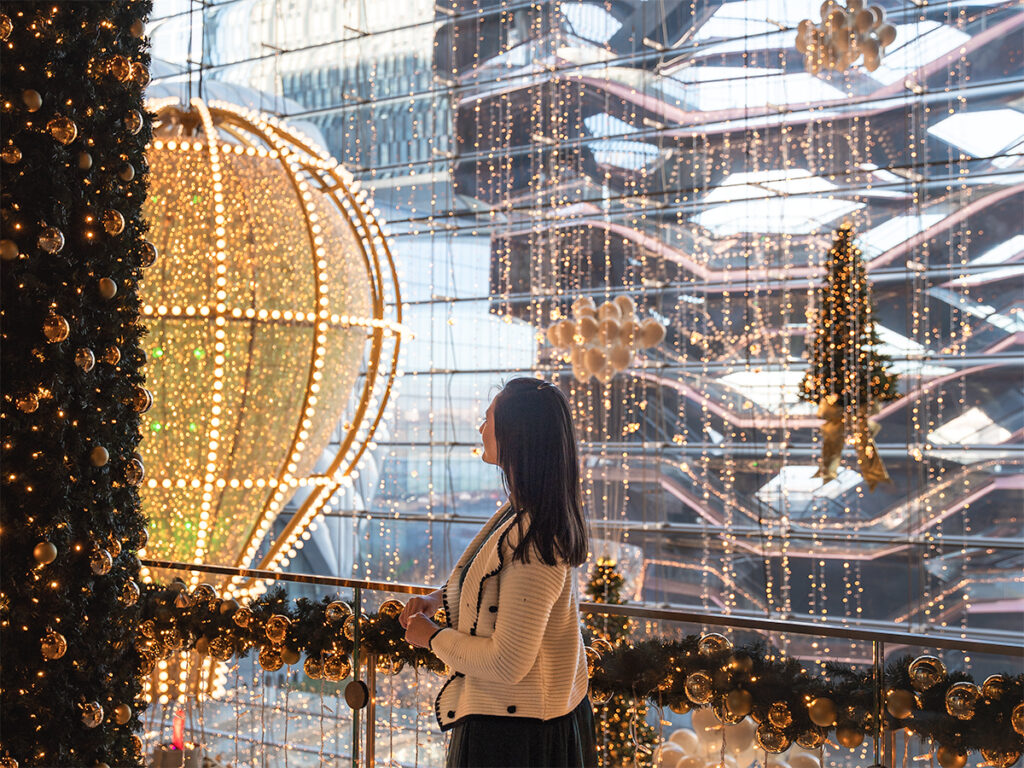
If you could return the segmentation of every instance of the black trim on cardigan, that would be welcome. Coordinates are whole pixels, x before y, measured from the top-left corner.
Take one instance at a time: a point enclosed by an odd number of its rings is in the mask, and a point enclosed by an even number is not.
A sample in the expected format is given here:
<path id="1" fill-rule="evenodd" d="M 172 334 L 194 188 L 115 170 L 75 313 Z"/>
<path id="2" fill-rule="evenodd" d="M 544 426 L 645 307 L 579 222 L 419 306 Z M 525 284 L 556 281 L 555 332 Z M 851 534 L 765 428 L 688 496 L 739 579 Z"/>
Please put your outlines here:
<path id="1" fill-rule="evenodd" d="M 482 599 L 484 584 L 486 580 L 498 574 L 502 568 L 504 563 L 503 553 L 502 549 L 506 538 L 513 525 L 517 524 L 521 513 L 517 512 L 506 525 L 505 529 L 499 537 L 497 544 L 498 565 L 495 569 L 485 574 L 479 581 L 474 623 L 470 631 L 471 636 L 475 636 L 480 616 L 480 610 Z"/>

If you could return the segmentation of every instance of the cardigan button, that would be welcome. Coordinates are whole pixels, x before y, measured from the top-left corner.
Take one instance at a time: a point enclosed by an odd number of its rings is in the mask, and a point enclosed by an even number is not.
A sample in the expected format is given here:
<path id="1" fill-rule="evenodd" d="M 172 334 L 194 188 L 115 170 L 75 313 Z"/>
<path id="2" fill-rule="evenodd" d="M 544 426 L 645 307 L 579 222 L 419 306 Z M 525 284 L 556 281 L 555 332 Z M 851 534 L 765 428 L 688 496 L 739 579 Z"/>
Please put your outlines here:
<path id="1" fill-rule="evenodd" d="M 497 605 L 493 605 L 489 607 L 489 611 L 492 613 L 496 613 L 498 611 L 498 607 Z"/>
<path id="2" fill-rule="evenodd" d="M 515 705 L 511 705 L 507 707 L 508 714 L 509 713 L 513 713 L 517 710 Z"/>
<path id="3" fill-rule="evenodd" d="M 456 711 L 448 711 L 447 716 L 449 718 L 454 718 L 456 713 L 454 712 Z"/>

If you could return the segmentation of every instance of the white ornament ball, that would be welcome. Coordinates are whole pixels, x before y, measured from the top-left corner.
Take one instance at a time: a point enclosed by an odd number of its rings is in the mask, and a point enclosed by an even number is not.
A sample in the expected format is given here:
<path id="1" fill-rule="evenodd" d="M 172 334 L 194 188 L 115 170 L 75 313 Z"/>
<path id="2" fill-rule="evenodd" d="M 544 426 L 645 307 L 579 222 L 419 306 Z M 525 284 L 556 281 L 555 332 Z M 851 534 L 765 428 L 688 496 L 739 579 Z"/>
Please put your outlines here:
<path id="1" fill-rule="evenodd" d="M 720 746 L 722 737 L 721 730 L 722 726 L 716 717 L 711 707 L 692 710 L 691 723 L 694 731 L 701 744 L 706 744 L 713 741 Z"/>
<path id="2" fill-rule="evenodd" d="M 699 749 L 699 741 L 695 732 L 688 728 L 681 728 L 674 731 L 670 737 L 670 741 L 680 746 L 684 753 L 688 755 L 696 755 Z"/>
<path id="3" fill-rule="evenodd" d="M 821 764 L 817 757 L 804 753 L 798 754 L 790 755 L 788 762 L 790 768 L 821 768 Z"/>
<path id="4" fill-rule="evenodd" d="M 757 726 L 752 719 L 748 717 L 736 724 L 724 726 L 725 734 L 725 741 L 727 750 L 733 754 L 740 754 L 747 750 L 753 745 Z"/>
<path id="5" fill-rule="evenodd" d="M 656 747 L 653 753 L 651 765 L 655 768 L 676 768 L 678 764 L 685 756 L 681 748 L 677 745 L 671 742 L 666 742 Z"/>

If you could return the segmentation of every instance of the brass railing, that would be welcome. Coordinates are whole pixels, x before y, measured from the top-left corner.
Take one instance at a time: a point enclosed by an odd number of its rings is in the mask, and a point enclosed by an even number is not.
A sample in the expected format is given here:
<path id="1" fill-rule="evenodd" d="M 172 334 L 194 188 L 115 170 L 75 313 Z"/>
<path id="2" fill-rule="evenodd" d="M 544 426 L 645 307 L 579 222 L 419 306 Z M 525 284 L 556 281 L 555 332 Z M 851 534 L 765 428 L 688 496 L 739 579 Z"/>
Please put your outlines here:
<path id="1" fill-rule="evenodd" d="M 872 663 L 877 680 L 882 680 L 886 645 L 932 648 L 1020 658 L 1024 658 L 1024 644 L 996 642 L 913 632 L 879 631 L 825 623 L 786 620 L 648 607 L 639 605 L 580 602 L 580 613 L 595 614 L 739 629 L 766 633 L 791 634 L 869 642 L 872 650 Z M 280 572 L 205 564 L 189 564 L 165 560 L 143 559 L 142 564 L 151 569 L 163 569 L 237 577 L 256 580 L 307 584 L 353 590 L 355 625 L 353 651 L 353 680 L 360 681 L 359 626 L 364 591 L 414 595 L 428 594 L 437 588 L 416 584 Z M 365 656 L 366 685 L 370 693 L 366 703 L 365 736 L 360 733 L 360 708 L 353 708 L 351 762 L 352 768 L 375 767 L 375 739 L 376 659 L 371 655 Z M 893 754 L 887 754 L 885 734 L 876 731 L 873 736 L 875 761 L 880 766 L 892 766 Z M 877 722 L 883 723 L 884 693 L 882 685 L 876 685 L 874 708 Z M 365 742 L 365 750 L 360 754 L 360 741 Z"/>

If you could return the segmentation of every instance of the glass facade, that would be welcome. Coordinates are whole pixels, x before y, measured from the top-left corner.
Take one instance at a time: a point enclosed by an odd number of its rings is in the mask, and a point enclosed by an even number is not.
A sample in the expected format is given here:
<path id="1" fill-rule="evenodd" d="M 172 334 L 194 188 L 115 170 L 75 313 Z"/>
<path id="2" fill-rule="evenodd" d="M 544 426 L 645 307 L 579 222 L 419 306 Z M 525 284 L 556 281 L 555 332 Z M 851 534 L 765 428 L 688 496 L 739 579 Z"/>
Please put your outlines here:
<path id="1" fill-rule="evenodd" d="M 477 425 L 502 380 L 524 373 L 558 382 L 575 403 L 595 555 L 617 557 L 634 600 L 721 612 L 1003 638 L 1019 633 L 1024 605 L 1022 521 L 1024 278 L 1024 110 L 1024 11 L 1014 2 L 881 3 L 897 34 L 877 69 L 811 74 L 794 46 L 800 19 L 820 17 L 819 4 L 808 0 L 540 2 L 336 2 L 332 0 L 225 0 L 195 4 L 158 0 L 151 25 L 157 89 L 191 80 L 195 89 L 246 88 L 250 105 L 317 127 L 328 149 L 370 190 L 392 233 L 413 340 L 407 344 L 397 405 L 355 487 L 337 500 L 291 565 L 294 570 L 439 584 L 477 526 L 502 498 L 499 475 L 479 460 Z M 880 408 L 876 442 L 893 482 L 868 491 L 850 447 L 835 481 L 813 478 L 821 450 L 820 419 L 796 394 L 807 365 L 805 350 L 833 231 L 844 220 L 854 225 L 874 295 L 881 351 L 891 356 L 902 397 Z M 606 383 L 580 380 L 544 333 L 586 295 L 598 304 L 626 295 L 668 332 Z M 813 654 L 812 639 L 787 638 L 794 653 Z"/>

